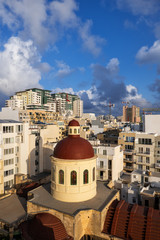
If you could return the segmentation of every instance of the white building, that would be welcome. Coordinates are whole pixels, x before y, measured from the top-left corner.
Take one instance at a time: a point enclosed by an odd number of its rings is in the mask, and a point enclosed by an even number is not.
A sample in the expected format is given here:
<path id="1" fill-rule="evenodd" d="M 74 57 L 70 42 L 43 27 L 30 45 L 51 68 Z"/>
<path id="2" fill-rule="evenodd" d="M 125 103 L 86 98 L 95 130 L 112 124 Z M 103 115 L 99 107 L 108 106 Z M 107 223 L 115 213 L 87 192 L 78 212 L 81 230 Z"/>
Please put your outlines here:
<path id="1" fill-rule="evenodd" d="M 143 131 L 147 133 L 160 133 L 160 116 L 159 114 L 155 115 L 154 114 L 150 115 L 143 115 Z"/>
<path id="2" fill-rule="evenodd" d="M 14 184 L 14 175 L 18 173 L 22 174 L 27 175 L 28 171 L 28 162 L 29 148 L 27 147 L 29 143 L 28 127 L 29 127 L 28 123 L 22 123 L 17 121 L 11 120 L 0 120 L 0 167 L 1 171 L 0 186 L 0 194 L 3 194 L 5 188 L 10 187 Z"/>
<path id="3" fill-rule="evenodd" d="M 121 151 L 120 146 L 112 147 L 108 146 L 104 144 L 103 145 L 98 141 L 90 141 L 94 150 L 94 152 L 97 156 L 97 179 L 102 180 L 109 180 L 107 179 L 114 181 L 118 180 L 123 169 L 123 151 Z"/>
<path id="4" fill-rule="evenodd" d="M 18 98 L 19 97 L 15 95 L 11 98 L 12 99 L 6 100 L 6 107 L 9 107 L 14 110 L 17 109 L 21 109 L 22 111 L 23 107 L 23 100 Z"/>
<path id="5" fill-rule="evenodd" d="M 78 117 L 82 117 L 83 113 L 83 101 L 79 99 L 78 99 L 74 101 L 73 104 L 73 112 L 74 116 Z"/>

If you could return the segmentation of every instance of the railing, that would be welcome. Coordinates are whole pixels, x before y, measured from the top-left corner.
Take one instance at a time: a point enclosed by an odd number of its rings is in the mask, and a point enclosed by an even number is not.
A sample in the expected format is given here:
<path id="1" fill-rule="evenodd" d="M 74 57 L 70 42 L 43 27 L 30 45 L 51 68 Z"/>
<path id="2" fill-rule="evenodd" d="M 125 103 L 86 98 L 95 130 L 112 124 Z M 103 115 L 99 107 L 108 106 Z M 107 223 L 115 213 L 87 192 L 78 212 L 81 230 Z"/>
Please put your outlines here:
<path id="1" fill-rule="evenodd" d="M 135 169 L 131 166 L 124 166 L 124 170 L 128 170 L 133 171 Z"/>

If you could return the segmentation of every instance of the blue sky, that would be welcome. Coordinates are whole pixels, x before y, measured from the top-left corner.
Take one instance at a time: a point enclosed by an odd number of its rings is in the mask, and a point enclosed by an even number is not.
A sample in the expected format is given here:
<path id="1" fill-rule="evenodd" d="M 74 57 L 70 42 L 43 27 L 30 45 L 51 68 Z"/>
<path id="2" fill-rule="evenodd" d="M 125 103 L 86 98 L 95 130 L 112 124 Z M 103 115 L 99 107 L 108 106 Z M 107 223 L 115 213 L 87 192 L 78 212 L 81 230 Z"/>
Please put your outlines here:
<path id="1" fill-rule="evenodd" d="M 128 101 L 141 107 L 159 107 L 160 99 L 160 0 L 154 0 L 56 0 L 0 0 L 0 79 L 1 105 L 4 105 L 4 100 L 17 91 L 23 90 L 27 88 L 38 87 L 51 90 L 53 92 L 59 92 L 64 91 L 77 94 L 84 100 L 84 111 L 99 114 L 108 114 L 109 110 L 106 105 L 110 102 L 116 104 L 113 113 L 121 114 L 122 106 L 122 101 Z"/>

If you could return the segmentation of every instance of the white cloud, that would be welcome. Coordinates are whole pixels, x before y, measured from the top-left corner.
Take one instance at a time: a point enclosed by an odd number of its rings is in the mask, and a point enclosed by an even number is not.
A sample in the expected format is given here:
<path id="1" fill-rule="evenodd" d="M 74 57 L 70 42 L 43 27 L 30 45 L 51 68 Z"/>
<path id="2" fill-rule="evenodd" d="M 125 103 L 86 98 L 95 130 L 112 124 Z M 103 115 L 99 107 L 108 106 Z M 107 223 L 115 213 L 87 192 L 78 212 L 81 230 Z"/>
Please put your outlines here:
<path id="1" fill-rule="evenodd" d="M 75 27 L 78 23 L 79 20 L 75 13 L 76 9 L 77 11 L 78 9 L 77 3 L 73 0 L 64 0 L 60 1 L 52 1 L 50 5 L 50 10 L 52 15 L 51 20 L 54 22 L 58 22 L 62 24 L 64 26 L 71 27 Z"/>
<path id="2" fill-rule="evenodd" d="M 47 26 L 45 24 L 47 17 L 45 2 L 44 0 L 20 0 L 22 1 L 16 0 L 13 1 L 9 0 L 2 0 L 0 4 L 0 9 L 1 9 L 0 13 L 3 23 L 7 24 L 7 25 L 12 31 L 12 27 L 14 26 L 18 29 L 20 36 L 22 36 L 27 39 L 29 35 L 39 46 L 45 46 L 47 43 L 49 38 L 49 34 Z"/>
<path id="3" fill-rule="evenodd" d="M 55 75 L 56 78 L 61 79 L 69 75 L 75 71 L 74 69 L 70 69 L 72 68 L 63 61 L 56 61 L 56 64 L 58 69 L 56 74 Z"/>
<path id="4" fill-rule="evenodd" d="M 40 62 L 40 57 L 37 53 L 37 49 L 34 46 L 32 41 L 31 40 L 24 42 L 19 38 L 17 37 L 13 37 L 8 40 L 8 41 L 4 46 L 4 50 L 0 52 L 0 87 L 1 91 L 5 93 L 6 94 L 12 94 L 16 91 L 25 89 L 26 88 L 37 87 L 41 87 L 40 83 L 39 82 L 41 78 L 41 72 L 33 66 Z"/>
<path id="5" fill-rule="evenodd" d="M 88 20 L 85 24 L 75 13 L 79 10 L 79 6 L 75 0 L 54 0 L 49 3 L 45 0 L 0 0 L 0 16 L 3 24 L 7 25 L 10 30 L 16 32 L 23 39 L 32 39 L 37 46 L 43 49 L 49 46 L 49 44 L 54 45 L 61 37 L 65 36 L 65 34 L 70 28 L 74 29 L 76 33 L 80 35 L 84 48 L 88 50 L 91 53 L 96 56 L 101 52 L 101 46 L 104 42 L 104 40 L 98 36 L 92 34 L 90 30 L 91 28 L 92 22 Z"/>
<path id="6" fill-rule="evenodd" d="M 145 63 L 155 63 L 159 64 L 160 60 L 160 40 L 158 40 L 154 42 L 153 46 L 152 46 L 149 48 L 148 46 L 144 46 L 140 48 L 140 49 L 136 55 L 136 57 L 139 62 L 144 64 Z"/>
<path id="7" fill-rule="evenodd" d="M 100 36 L 93 35 L 90 33 L 92 24 L 92 21 L 90 20 L 89 19 L 86 23 L 79 27 L 79 34 L 83 42 L 83 47 L 94 55 L 97 56 L 100 54 L 101 50 L 101 45 L 105 43 L 105 40 L 104 39 L 99 37 Z"/>
<path id="8" fill-rule="evenodd" d="M 118 58 L 114 58 L 110 59 L 110 60 L 106 67 L 107 71 L 111 74 L 116 75 L 119 71 L 119 62 Z"/>
<path id="9" fill-rule="evenodd" d="M 134 104 L 140 107 L 148 107 L 152 106 L 150 102 L 148 102 L 144 97 L 143 99 L 142 94 L 139 94 L 137 88 L 135 86 L 131 85 L 126 85 L 127 95 L 123 100 L 123 101 L 127 102 L 131 102 L 129 103 Z"/>
<path id="10" fill-rule="evenodd" d="M 133 13 L 135 15 L 143 15 L 145 16 L 154 14 L 160 10 L 160 5 L 159 0 L 116 0 L 117 4 L 117 7 L 120 9 L 127 9 Z"/>
<path id="11" fill-rule="evenodd" d="M 54 88 L 56 89 L 52 89 L 52 93 L 62 93 L 63 92 L 71 94 L 76 94 L 73 89 L 74 88 L 63 88 L 65 89 L 58 88 Z"/>

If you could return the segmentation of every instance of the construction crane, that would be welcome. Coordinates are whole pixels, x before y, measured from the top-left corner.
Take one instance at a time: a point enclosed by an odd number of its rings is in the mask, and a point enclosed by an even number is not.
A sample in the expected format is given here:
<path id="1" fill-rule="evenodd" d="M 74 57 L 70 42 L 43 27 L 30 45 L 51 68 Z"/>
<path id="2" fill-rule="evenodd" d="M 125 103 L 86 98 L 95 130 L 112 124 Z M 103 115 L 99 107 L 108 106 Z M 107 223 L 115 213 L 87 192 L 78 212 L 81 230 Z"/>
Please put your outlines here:
<path id="1" fill-rule="evenodd" d="M 147 113 L 148 111 L 148 114 L 152 114 L 154 112 L 160 112 L 160 108 L 143 108 L 143 115 Z"/>
<path id="2" fill-rule="evenodd" d="M 108 102 L 110 103 L 105 106 L 109 107 L 109 121 L 111 121 L 111 108 L 116 106 L 114 105 L 116 104 L 112 104 L 111 102 Z"/>

